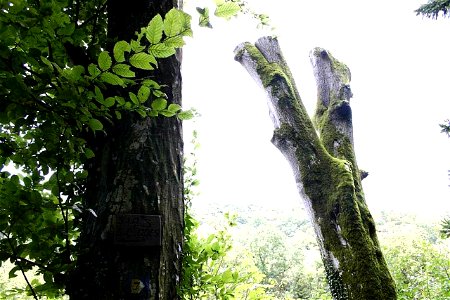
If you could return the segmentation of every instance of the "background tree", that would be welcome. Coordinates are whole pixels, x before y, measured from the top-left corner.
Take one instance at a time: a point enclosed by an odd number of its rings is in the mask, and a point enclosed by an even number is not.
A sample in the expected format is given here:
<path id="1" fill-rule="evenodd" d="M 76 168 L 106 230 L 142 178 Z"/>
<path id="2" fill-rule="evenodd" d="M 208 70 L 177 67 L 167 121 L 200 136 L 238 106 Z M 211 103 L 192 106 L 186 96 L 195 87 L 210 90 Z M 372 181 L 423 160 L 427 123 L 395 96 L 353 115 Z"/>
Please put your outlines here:
<path id="1" fill-rule="evenodd" d="M 191 35 L 189 15 L 173 8 L 179 4 L 175 1 L 149 2 L 140 1 L 125 5 L 120 1 L 3 1 L 0 18 L 2 38 L 0 68 L 1 118 L 0 261 L 8 259 L 15 264 L 9 276 L 35 268 L 42 274 L 45 283 L 37 286 L 28 282 L 28 290 L 36 299 L 39 293 L 54 297 L 65 287 L 73 299 L 90 298 L 106 299 L 132 296 L 141 299 L 152 297 L 176 298 L 176 287 L 180 276 L 183 221 L 182 154 L 181 123 L 179 119 L 157 117 L 184 116 L 180 110 L 181 92 L 180 59 L 176 49 L 184 45 L 183 36 Z M 122 229 L 117 225 L 127 218 L 136 221 L 128 214 L 155 215 L 161 218 L 161 234 L 156 233 L 153 247 L 120 242 L 114 234 Z M 130 232 L 126 235 L 137 237 L 139 242 L 147 237 L 141 233 Z M 159 224 L 151 228 L 159 232 Z"/>
<path id="2" fill-rule="evenodd" d="M 350 102 L 352 95 L 349 85 L 350 79 L 350 72 L 347 66 L 333 58 L 327 50 L 317 48 L 310 53 L 318 88 L 318 102 L 313 125 L 302 103 L 291 74 L 282 54 L 276 39 L 266 37 L 258 40 L 255 44 L 245 43 L 238 46 L 235 51 L 235 59 L 240 62 L 267 93 L 270 112 L 275 129 L 272 141 L 285 156 L 291 164 L 299 190 L 307 208 L 316 233 L 331 293 L 335 299 L 396 299 L 395 284 L 388 270 L 376 235 L 375 224 L 365 202 L 361 184 L 361 173 L 357 165 L 353 148 L 353 135 Z"/>
<path id="3" fill-rule="evenodd" d="M 41 294 L 50 297 L 60 296 L 64 287 L 73 299 L 90 298 L 108 299 L 127 298 L 146 299 L 150 298 L 175 299 L 180 279 L 183 235 L 183 196 L 181 120 L 192 117 L 192 112 L 181 110 L 180 48 L 184 45 L 183 37 L 192 35 L 190 24 L 191 17 L 177 8 L 182 1 L 135 1 L 129 4 L 118 1 L 27 1 L 0 1 L 0 78 L 0 109 L 0 263 L 8 259 L 14 264 L 9 276 L 14 277 L 19 270 L 27 281 L 28 291 L 35 299 Z M 214 15 L 228 19 L 244 9 L 244 5 L 234 1 L 217 1 Z M 42 275 L 45 283 L 30 282 L 25 274 L 32 269 Z"/>
<path id="4" fill-rule="evenodd" d="M 446 0 L 429 0 L 428 3 L 421 6 L 415 11 L 417 15 L 421 15 L 430 18 L 437 19 L 441 13 L 444 18 L 448 16 L 450 9 L 450 1 Z M 450 218 L 445 218 L 442 222 L 442 227 L 441 231 L 444 237 L 446 238 L 450 237 Z M 441 132 L 445 133 L 450 137 L 450 120 L 446 120 L 445 123 L 440 124 Z"/>
<path id="5" fill-rule="evenodd" d="M 74 271 L 71 276 L 68 294 L 74 299 L 96 298 L 101 299 L 133 298 L 138 299 L 177 299 L 176 288 L 180 280 L 183 221 L 183 190 L 182 167 L 183 145 L 181 133 L 181 121 L 175 118 L 142 118 L 137 114 L 125 113 L 120 120 L 104 129 L 105 133 L 89 138 L 87 144 L 93 151 L 96 157 L 87 164 L 88 175 L 84 206 L 94 210 L 97 216 L 89 213 L 83 223 L 78 246 L 79 257 Z M 157 14 L 165 15 L 173 8 L 178 6 L 178 1 L 134 1 L 130 3 L 109 0 L 107 4 L 107 38 L 110 42 L 110 51 L 114 41 L 129 40 Z M 158 61 L 158 70 L 137 73 L 136 80 L 154 78 L 163 87 L 161 90 L 171 104 L 181 104 L 181 94 L 180 53 Z M 125 241 L 125 245 L 118 245 L 116 235 L 121 218 L 126 220 L 122 226 L 131 231 L 154 229 L 157 233 L 154 239 L 158 239 L 153 246 L 133 245 L 133 241 Z M 159 217 L 161 224 L 140 228 L 149 214 Z M 117 94 L 126 97 L 131 90 L 122 88 Z M 171 38 L 168 25 L 163 33 Z M 134 235 L 139 239 L 145 237 L 145 232 Z"/>
<path id="6" fill-rule="evenodd" d="M 450 1 L 446 0 L 429 0 L 427 4 L 422 5 L 415 11 L 418 15 L 420 14 L 427 17 L 437 19 L 437 18 L 441 13 L 445 18 L 448 14 L 450 9 Z"/>

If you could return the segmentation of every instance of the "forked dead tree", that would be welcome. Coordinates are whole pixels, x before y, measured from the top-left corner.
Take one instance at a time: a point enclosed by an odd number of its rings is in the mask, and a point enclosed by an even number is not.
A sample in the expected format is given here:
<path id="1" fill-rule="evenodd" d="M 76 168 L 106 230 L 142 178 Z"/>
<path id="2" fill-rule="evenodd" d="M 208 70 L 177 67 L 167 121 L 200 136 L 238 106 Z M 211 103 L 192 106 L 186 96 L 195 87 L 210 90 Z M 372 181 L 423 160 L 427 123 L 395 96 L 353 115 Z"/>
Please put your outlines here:
<path id="1" fill-rule="evenodd" d="M 350 71 L 346 65 L 338 61 L 326 50 L 316 47 L 310 54 L 318 89 L 318 99 L 316 111 L 313 121 L 309 117 L 300 97 L 287 64 L 283 57 L 277 40 L 270 37 L 263 37 L 254 44 L 244 43 L 235 48 L 235 57 L 267 93 L 270 113 L 275 128 L 272 142 L 284 155 L 292 167 L 299 191 L 303 199 L 316 233 L 329 285 L 334 299 L 369 300 L 385 300 L 396 299 L 395 285 L 387 267 L 376 235 L 375 224 L 366 204 L 360 178 L 367 174 L 358 169 L 353 146 L 352 112 L 350 106 L 351 90 L 349 85 L 350 79 Z"/>

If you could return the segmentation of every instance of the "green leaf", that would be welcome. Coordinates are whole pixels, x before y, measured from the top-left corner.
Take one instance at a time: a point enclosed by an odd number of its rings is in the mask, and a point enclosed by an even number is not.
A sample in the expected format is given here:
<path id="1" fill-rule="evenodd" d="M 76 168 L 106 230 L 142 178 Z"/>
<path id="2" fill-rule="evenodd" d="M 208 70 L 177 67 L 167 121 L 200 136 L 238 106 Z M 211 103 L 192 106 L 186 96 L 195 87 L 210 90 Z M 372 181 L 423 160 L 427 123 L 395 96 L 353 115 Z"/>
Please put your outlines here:
<path id="1" fill-rule="evenodd" d="M 18 266 L 16 266 L 12 268 L 9 273 L 8 276 L 9 279 L 17 277 L 16 271 L 17 272 L 19 269 L 20 271 L 20 267 Z"/>
<path id="2" fill-rule="evenodd" d="M 221 17 L 227 19 L 229 19 L 237 14 L 241 9 L 239 5 L 235 2 L 224 2 L 226 3 L 218 4 L 214 14 L 218 17 Z"/>
<path id="3" fill-rule="evenodd" d="M 125 104 L 125 102 L 126 102 L 124 98 L 119 96 L 116 96 L 114 97 L 116 101 L 118 104 L 119 105 L 121 106 Z"/>
<path id="4" fill-rule="evenodd" d="M 114 57 L 117 62 L 121 62 L 125 61 L 125 57 L 124 54 L 125 52 L 129 52 L 131 51 L 131 47 L 129 43 L 125 41 L 119 41 L 114 45 L 113 52 Z"/>
<path id="5" fill-rule="evenodd" d="M 27 187 L 31 187 L 32 183 L 32 181 L 29 177 L 25 177 L 21 180 L 23 180 L 25 186 Z"/>
<path id="6" fill-rule="evenodd" d="M 106 72 L 100 75 L 100 79 L 106 83 L 113 85 L 118 85 L 123 86 L 124 84 L 123 80 L 121 78 L 114 74 L 109 72 Z"/>
<path id="7" fill-rule="evenodd" d="M 45 57 L 42 56 L 40 57 L 43 63 L 47 65 L 47 66 L 51 68 L 51 70 L 53 70 L 53 66 L 51 62 Z"/>
<path id="8" fill-rule="evenodd" d="M 177 35 L 180 34 L 183 29 L 183 25 L 184 17 L 182 13 L 178 10 L 174 8 L 173 8 L 168 12 L 166 13 L 164 21 L 164 32 L 168 37 L 172 37 Z"/>
<path id="9" fill-rule="evenodd" d="M 193 118 L 194 116 L 193 112 L 190 110 L 186 110 L 188 111 L 182 111 L 177 114 L 177 117 L 181 120 L 189 120 Z"/>
<path id="10" fill-rule="evenodd" d="M 104 71 L 109 69 L 110 68 L 112 64 L 112 60 L 108 52 L 109 51 L 103 51 L 99 54 L 98 61 L 98 65 L 100 69 Z"/>
<path id="11" fill-rule="evenodd" d="M 166 58 L 172 56 L 174 53 L 175 55 L 175 49 L 164 44 L 156 44 L 158 45 L 154 45 L 150 46 L 149 50 L 152 55 L 157 58 Z"/>
<path id="12" fill-rule="evenodd" d="M 154 96 L 159 98 L 160 97 L 166 97 L 167 99 L 167 95 L 165 93 L 158 89 L 153 90 L 152 92 Z"/>
<path id="13" fill-rule="evenodd" d="M 122 116 L 120 112 L 121 111 L 115 111 L 116 118 L 119 120 L 123 117 Z"/>
<path id="14" fill-rule="evenodd" d="M 232 281 L 233 276 L 233 272 L 229 269 L 225 270 L 222 274 L 222 279 L 224 282 L 228 282 Z"/>
<path id="15" fill-rule="evenodd" d="M 183 36 L 188 36 L 192 37 L 193 35 L 191 28 L 191 15 L 188 14 L 182 11 L 179 11 L 181 15 L 182 19 L 182 29 L 183 27 L 181 34 Z"/>
<path id="16" fill-rule="evenodd" d="M 85 148 L 84 153 L 85 157 L 88 159 L 95 157 L 95 153 L 90 149 L 89 148 Z"/>
<path id="17" fill-rule="evenodd" d="M 146 53 L 141 52 L 141 53 L 134 54 L 130 59 L 130 64 L 135 67 L 140 69 L 147 70 L 152 70 L 155 68 L 150 64 L 152 63 L 156 65 L 156 60 L 154 56 Z"/>
<path id="18" fill-rule="evenodd" d="M 95 97 L 98 102 L 102 103 L 104 102 L 104 98 L 102 93 L 99 87 L 95 86 Z"/>
<path id="19" fill-rule="evenodd" d="M 103 129 L 103 125 L 98 119 L 92 118 L 93 119 L 89 119 L 88 124 L 90 128 L 94 131 L 102 130 Z"/>
<path id="20" fill-rule="evenodd" d="M 66 68 L 62 70 L 62 76 L 63 76 L 67 79 L 72 82 L 77 82 L 81 80 L 82 80 L 82 76 L 81 76 L 85 71 L 84 67 L 80 65 L 77 65 L 71 68 Z"/>
<path id="21" fill-rule="evenodd" d="M 157 117 L 159 115 L 158 112 L 159 111 L 153 110 L 152 110 L 148 112 L 148 116 L 153 117 Z"/>
<path id="22" fill-rule="evenodd" d="M 168 109 L 168 111 L 175 113 L 176 113 L 181 110 L 181 106 L 177 104 L 172 103 L 172 104 L 169 105 L 167 109 Z"/>
<path id="23" fill-rule="evenodd" d="M 142 85 L 150 87 L 154 89 L 160 89 L 160 85 L 156 82 L 152 80 L 148 79 L 147 79 L 142 82 Z"/>
<path id="24" fill-rule="evenodd" d="M 101 72 L 99 68 L 94 64 L 91 63 L 88 67 L 88 71 L 91 76 L 94 77 L 95 77 L 101 74 Z"/>
<path id="25" fill-rule="evenodd" d="M 157 111 L 161 111 L 164 110 L 167 106 L 167 100 L 163 98 L 159 98 L 155 100 L 151 103 L 152 110 L 153 109 Z"/>
<path id="26" fill-rule="evenodd" d="M 140 44 L 140 42 L 133 40 L 132 39 L 130 46 L 131 44 L 131 48 L 134 52 L 138 53 L 143 51 L 146 47 Z"/>
<path id="27" fill-rule="evenodd" d="M 147 117 L 147 113 L 146 111 L 142 109 L 137 109 L 139 110 L 136 110 L 141 117 L 143 118 Z"/>
<path id="28" fill-rule="evenodd" d="M 141 86 L 138 92 L 138 96 L 140 103 L 143 103 L 148 100 L 148 99 L 150 95 L 150 88 L 149 88 L 146 86 Z"/>
<path id="29" fill-rule="evenodd" d="M 212 24 L 210 23 L 209 8 L 207 7 L 203 8 L 197 7 L 196 9 L 199 14 L 199 26 L 202 27 L 212 28 Z"/>
<path id="30" fill-rule="evenodd" d="M 134 103 L 132 104 L 139 105 L 139 100 L 137 96 L 132 92 L 129 92 L 129 96 L 130 100 Z"/>
<path id="31" fill-rule="evenodd" d="M 147 39 L 151 44 L 155 44 L 159 43 L 162 37 L 164 25 L 161 15 L 157 14 L 157 15 L 153 17 L 151 21 L 150 21 L 146 30 L 145 33 Z"/>
<path id="32" fill-rule="evenodd" d="M 184 46 L 186 44 L 181 36 L 176 36 L 174 37 L 169 38 L 165 40 L 164 40 L 163 44 L 168 47 L 173 48 L 180 48 Z"/>
<path id="33" fill-rule="evenodd" d="M 123 77 L 134 78 L 136 73 L 130 70 L 130 66 L 126 64 L 117 64 L 112 67 L 112 71 L 116 74 Z"/>
<path id="34" fill-rule="evenodd" d="M 161 110 L 163 111 L 159 111 L 160 114 L 166 117 L 172 117 L 176 115 L 176 113 L 166 110 Z"/>
<path id="35" fill-rule="evenodd" d="M 115 98 L 113 97 L 110 97 L 106 98 L 103 104 L 107 107 L 112 107 L 115 103 Z"/>

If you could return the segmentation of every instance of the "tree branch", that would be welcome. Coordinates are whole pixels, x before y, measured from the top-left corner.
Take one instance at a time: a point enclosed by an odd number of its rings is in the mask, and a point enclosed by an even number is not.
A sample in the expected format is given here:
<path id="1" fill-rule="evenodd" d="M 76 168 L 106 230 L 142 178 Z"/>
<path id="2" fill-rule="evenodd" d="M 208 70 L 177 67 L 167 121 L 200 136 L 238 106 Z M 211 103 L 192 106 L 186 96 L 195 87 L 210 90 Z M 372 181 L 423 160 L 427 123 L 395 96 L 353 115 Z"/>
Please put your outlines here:
<path id="1" fill-rule="evenodd" d="M 338 61 L 326 50 L 317 48 L 312 51 L 311 57 L 318 87 L 318 103 L 313 125 L 302 102 L 287 64 L 284 59 L 276 39 L 264 36 L 253 45 L 245 42 L 235 49 L 235 58 L 267 93 L 270 113 L 275 128 L 272 141 L 288 160 L 294 173 L 299 192 L 303 199 L 315 231 L 333 298 L 343 300 L 396 299 L 395 286 L 381 252 L 376 235 L 374 222 L 365 203 L 361 182 L 361 175 L 357 166 L 354 152 L 350 102 L 352 94 L 349 86 L 350 72 L 346 66 Z"/>
<path id="2" fill-rule="evenodd" d="M 10 247 L 15 264 L 18 266 L 27 285 L 35 300 L 39 300 L 39 298 L 36 293 L 33 287 L 29 281 L 27 277 L 24 269 L 20 261 L 21 261 L 21 259 L 17 254 L 14 246 L 11 241 L 10 237 L 3 232 L 0 232 L 1 233 L 6 237 L 8 244 Z"/>

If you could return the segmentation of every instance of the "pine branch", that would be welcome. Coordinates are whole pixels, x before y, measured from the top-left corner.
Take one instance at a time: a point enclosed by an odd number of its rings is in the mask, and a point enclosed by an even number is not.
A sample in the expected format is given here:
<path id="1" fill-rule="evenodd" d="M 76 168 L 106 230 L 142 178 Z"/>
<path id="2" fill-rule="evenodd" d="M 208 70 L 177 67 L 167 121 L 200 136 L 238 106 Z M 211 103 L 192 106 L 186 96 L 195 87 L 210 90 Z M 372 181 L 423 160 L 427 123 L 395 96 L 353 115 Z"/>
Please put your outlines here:
<path id="1" fill-rule="evenodd" d="M 433 19 L 437 19 L 441 12 L 443 17 L 447 17 L 450 16 L 450 0 L 432 0 L 428 3 L 421 6 L 416 10 L 415 9 L 416 15 L 420 15 Z"/>

